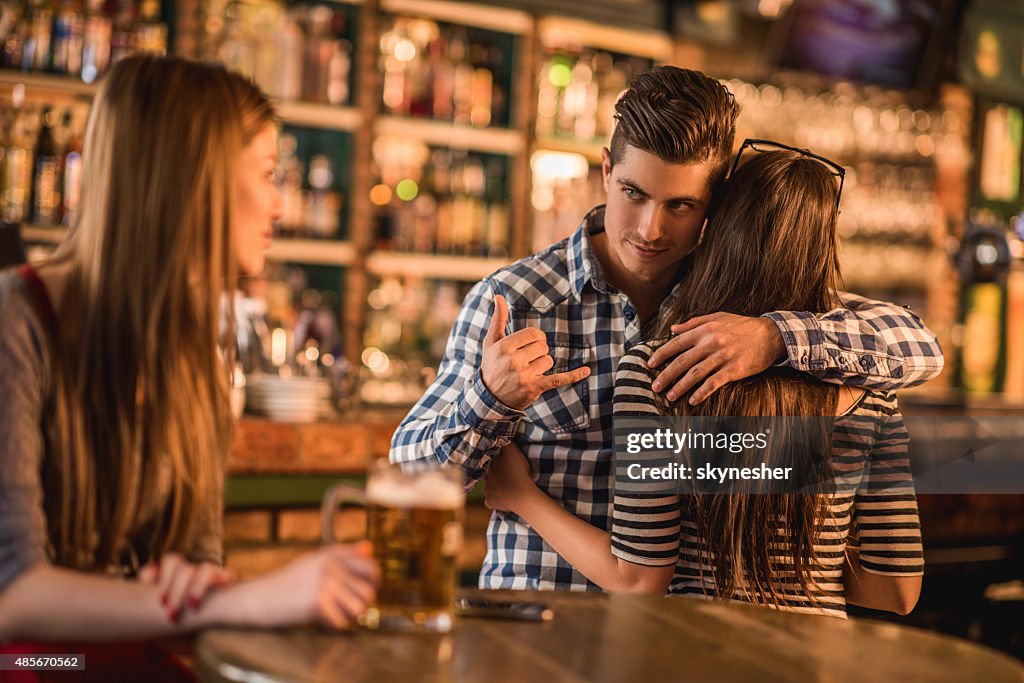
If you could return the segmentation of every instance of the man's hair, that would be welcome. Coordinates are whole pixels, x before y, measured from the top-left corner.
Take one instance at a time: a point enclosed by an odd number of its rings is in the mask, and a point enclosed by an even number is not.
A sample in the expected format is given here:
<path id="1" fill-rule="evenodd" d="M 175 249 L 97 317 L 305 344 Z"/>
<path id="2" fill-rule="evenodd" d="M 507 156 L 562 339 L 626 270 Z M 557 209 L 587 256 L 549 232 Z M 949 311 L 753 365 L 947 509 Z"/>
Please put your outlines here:
<path id="1" fill-rule="evenodd" d="M 615 126 L 610 147 L 612 166 L 622 160 L 627 145 L 652 154 L 667 162 L 684 164 L 710 162 L 712 168 L 711 181 L 715 183 L 724 175 L 731 157 L 739 107 L 730 91 L 718 81 L 698 71 L 671 66 L 659 66 L 633 77 L 629 87 L 616 103 Z"/>

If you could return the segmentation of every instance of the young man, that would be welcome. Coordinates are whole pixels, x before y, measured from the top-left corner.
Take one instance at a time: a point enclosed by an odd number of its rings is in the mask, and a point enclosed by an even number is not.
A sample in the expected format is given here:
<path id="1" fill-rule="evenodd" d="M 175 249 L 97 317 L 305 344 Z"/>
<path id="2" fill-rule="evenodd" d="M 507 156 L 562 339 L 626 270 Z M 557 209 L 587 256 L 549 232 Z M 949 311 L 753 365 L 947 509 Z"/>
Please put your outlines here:
<path id="1" fill-rule="evenodd" d="M 658 67 L 636 78 L 616 106 L 617 125 L 602 165 L 607 204 L 591 210 L 570 238 L 494 273 L 470 290 L 450 336 L 437 379 L 407 416 L 393 438 L 390 459 L 398 463 L 446 463 L 463 468 L 468 487 L 481 479 L 501 447 L 514 440 L 529 460 L 537 485 L 571 512 L 599 528 L 610 528 L 612 481 L 612 401 L 615 366 L 625 350 L 648 337 L 649 326 L 674 297 L 686 256 L 697 244 L 712 194 L 730 162 L 738 107 L 722 84 L 698 72 L 672 67 Z M 846 307 L 823 314 L 776 312 L 755 319 L 723 313 L 680 322 L 674 338 L 650 359 L 652 367 L 665 366 L 654 387 L 672 399 L 699 384 L 691 400 L 699 402 L 725 383 L 758 373 L 777 363 L 808 372 L 823 380 L 877 389 L 908 387 L 930 379 L 942 369 L 942 353 L 934 337 L 911 312 L 896 306 L 844 294 Z M 488 551 L 480 577 L 481 588 L 597 590 L 512 513 L 494 513 L 488 530 Z"/>

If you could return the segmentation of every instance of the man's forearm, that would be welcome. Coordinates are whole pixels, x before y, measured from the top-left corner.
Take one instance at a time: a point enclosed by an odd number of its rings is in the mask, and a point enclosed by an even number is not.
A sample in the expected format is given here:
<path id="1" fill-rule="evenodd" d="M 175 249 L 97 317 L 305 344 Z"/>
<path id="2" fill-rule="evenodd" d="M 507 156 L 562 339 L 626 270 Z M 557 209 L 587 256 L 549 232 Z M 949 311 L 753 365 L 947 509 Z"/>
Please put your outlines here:
<path id="1" fill-rule="evenodd" d="M 777 312 L 766 314 L 778 327 L 786 348 L 786 358 L 783 364 L 813 375 L 821 380 L 882 391 L 906 388 L 920 384 L 939 375 L 944 365 L 942 350 L 936 338 L 912 312 L 898 305 L 865 299 L 852 295 L 843 295 L 849 307 L 820 314 L 793 312 Z"/>
<path id="2" fill-rule="evenodd" d="M 444 403 L 429 394 L 411 410 L 394 435 L 389 456 L 391 462 L 401 464 L 449 464 L 464 469 L 467 489 L 482 478 L 491 459 L 514 436 L 522 413 L 501 404 L 476 377 L 454 401 L 450 401 L 439 411 L 432 407 Z"/>

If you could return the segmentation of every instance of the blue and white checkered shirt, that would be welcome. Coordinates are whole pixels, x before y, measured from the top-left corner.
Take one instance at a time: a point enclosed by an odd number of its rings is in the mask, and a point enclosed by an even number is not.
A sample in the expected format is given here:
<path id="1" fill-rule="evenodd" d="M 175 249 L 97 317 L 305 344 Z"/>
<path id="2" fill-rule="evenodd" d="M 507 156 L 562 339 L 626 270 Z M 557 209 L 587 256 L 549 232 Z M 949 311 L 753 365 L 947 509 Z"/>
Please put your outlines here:
<path id="1" fill-rule="evenodd" d="M 591 210 L 571 237 L 500 270 L 471 288 L 451 332 L 437 379 L 402 422 L 392 440 L 390 460 L 399 463 L 449 463 L 463 467 L 469 488 L 484 476 L 491 460 L 511 440 L 525 452 L 538 486 L 575 515 L 600 528 L 611 530 L 612 476 L 612 408 L 615 368 L 624 351 L 646 339 L 635 307 L 625 295 L 606 282 L 588 237 L 604 230 L 604 206 Z M 778 325 L 789 353 L 785 364 L 826 380 L 880 390 L 903 388 L 924 382 L 940 372 L 944 361 L 938 342 L 917 317 L 902 307 L 843 294 L 844 308 L 821 314 L 777 312 L 766 315 Z M 505 406 L 487 390 L 479 373 L 483 345 L 497 293 L 507 298 L 510 313 L 506 334 L 533 325 L 545 332 L 556 373 L 587 365 L 592 370 L 588 379 L 547 392 L 522 412 Z M 559 556 L 538 534 L 511 512 L 494 512 L 488 528 L 488 550 L 479 580 L 482 588 L 600 590 Z M 680 291 L 676 287 L 661 305 L 664 312 Z"/>

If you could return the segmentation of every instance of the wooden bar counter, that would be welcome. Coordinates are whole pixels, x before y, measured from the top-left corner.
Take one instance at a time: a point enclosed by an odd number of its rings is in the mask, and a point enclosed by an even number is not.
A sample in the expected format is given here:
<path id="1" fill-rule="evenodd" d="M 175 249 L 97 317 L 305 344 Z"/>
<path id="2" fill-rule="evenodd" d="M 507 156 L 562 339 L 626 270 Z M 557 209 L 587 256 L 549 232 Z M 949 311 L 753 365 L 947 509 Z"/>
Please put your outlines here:
<path id="1" fill-rule="evenodd" d="M 487 591 L 506 599 L 544 602 L 555 611 L 549 623 L 461 618 L 449 635 L 388 634 L 359 631 L 340 635 L 304 629 L 273 632 L 221 630 L 204 633 L 197 643 L 197 667 L 203 681 L 220 683 L 238 681 L 364 683 L 375 682 L 492 683 L 545 681 L 549 683 L 601 683 L 679 681 L 718 683 L 786 683 L 791 682 L 864 683 L 882 681 L 1024 683 L 1024 667 L 1012 658 L 962 640 L 881 622 L 782 613 L 772 609 L 679 598 L 623 595 Z"/>

